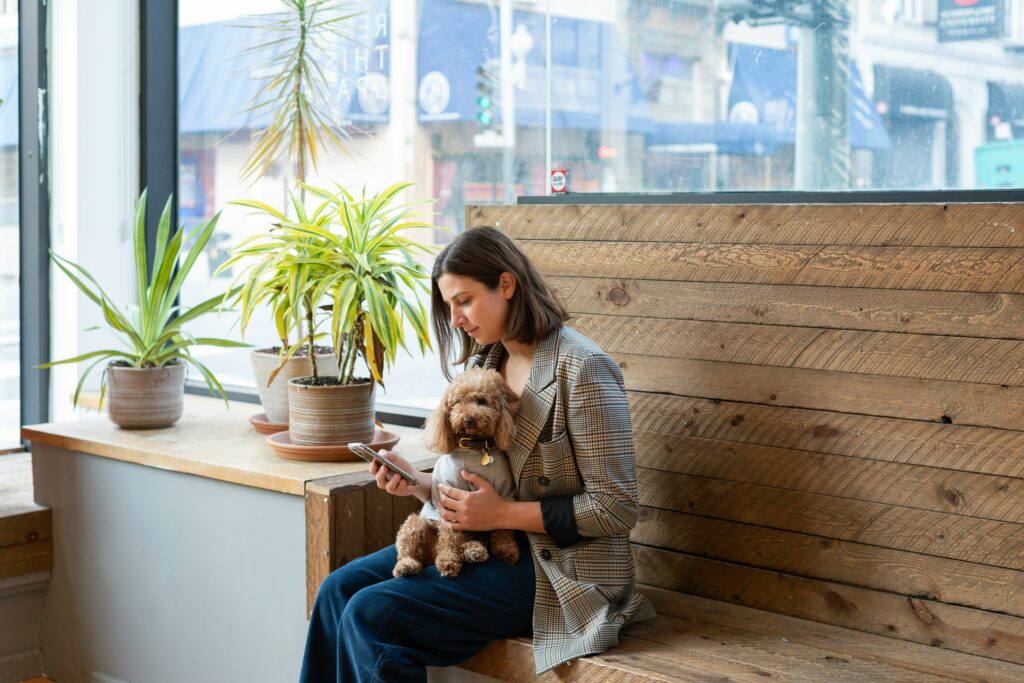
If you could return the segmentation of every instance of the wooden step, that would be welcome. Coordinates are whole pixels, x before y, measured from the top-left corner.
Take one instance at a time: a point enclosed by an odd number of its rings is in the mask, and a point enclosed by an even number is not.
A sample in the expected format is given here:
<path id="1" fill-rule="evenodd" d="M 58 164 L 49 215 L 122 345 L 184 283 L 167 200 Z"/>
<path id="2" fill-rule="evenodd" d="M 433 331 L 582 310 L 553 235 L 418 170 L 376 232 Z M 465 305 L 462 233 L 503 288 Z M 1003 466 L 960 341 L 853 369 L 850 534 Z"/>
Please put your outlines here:
<path id="1" fill-rule="evenodd" d="M 942 681 L 1013 683 L 1024 681 L 1024 666 L 987 658 L 829 625 L 643 585 L 641 590 L 650 598 L 659 614 L 655 619 L 625 626 L 619 645 L 603 653 L 564 664 L 542 676 L 535 677 L 531 638 L 497 641 L 460 666 L 474 672 L 517 683 L 529 681 L 572 683 L 639 683 L 675 681 L 714 682 L 771 680 L 840 683 L 890 682 L 913 683 L 938 683 Z"/>
<path id="2" fill-rule="evenodd" d="M 53 568 L 52 510 L 34 502 L 31 454 L 27 452 L 0 456 L 0 578 L 23 575 L 42 570 L 49 570 Z"/>

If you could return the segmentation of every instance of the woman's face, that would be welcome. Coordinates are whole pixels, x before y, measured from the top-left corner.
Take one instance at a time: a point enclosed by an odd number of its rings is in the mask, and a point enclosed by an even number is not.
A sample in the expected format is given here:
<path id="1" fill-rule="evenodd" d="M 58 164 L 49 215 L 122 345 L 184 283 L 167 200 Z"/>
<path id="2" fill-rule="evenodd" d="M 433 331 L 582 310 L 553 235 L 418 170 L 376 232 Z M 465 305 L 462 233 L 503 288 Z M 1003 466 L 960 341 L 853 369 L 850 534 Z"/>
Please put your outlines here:
<path id="1" fill-rule="evenodd" d="M 439 277 L 437 283 L 443 298 L 449 308 L 451 325 L 455 329 L 464 329 L 481 347 L 505 339 L 509 314 L 509 301 L 515 289 L 515 280 L 511 273 L 502 273 L 498 288 L 492 290 L 482 283 L 470 277 L 448 274 L 444 274 Z"/>

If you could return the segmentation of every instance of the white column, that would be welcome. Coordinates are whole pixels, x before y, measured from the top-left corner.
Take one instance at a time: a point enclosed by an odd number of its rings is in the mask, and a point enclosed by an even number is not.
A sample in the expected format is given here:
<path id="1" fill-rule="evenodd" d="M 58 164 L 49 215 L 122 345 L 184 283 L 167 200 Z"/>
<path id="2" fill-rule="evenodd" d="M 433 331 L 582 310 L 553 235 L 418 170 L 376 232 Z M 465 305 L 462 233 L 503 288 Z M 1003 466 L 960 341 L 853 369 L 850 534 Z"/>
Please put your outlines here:
<path id="1" fill-rule="evenodd" d="M 50 104 L 51 238 L 53 250 L 87 269 L 119 306 L 136 303 L 130 222 L 139 182 L 138 65 L 139 43 L 138 3 L 133 0 L 53 0 L 50 4 Z M 51 266 L 51 358 L 60 359 L 121 343 L 105 330 L 83 333 L 85 327 L 103 324 L 102 313 L 57 269 Z M 70 400 L 81 368 L 60 366 L 53 371 L 51 388 L 51 420 L 69 419 L 73 415 Z M 98 374 L 86 386 L 99 388 Z"/>

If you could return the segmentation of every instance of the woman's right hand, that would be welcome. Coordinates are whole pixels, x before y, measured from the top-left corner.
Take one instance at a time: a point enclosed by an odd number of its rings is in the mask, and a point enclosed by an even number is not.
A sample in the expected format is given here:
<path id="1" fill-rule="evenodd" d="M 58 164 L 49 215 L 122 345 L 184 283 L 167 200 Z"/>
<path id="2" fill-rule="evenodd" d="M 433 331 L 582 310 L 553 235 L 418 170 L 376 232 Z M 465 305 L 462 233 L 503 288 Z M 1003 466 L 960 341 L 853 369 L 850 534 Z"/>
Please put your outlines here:
<path id="1" fill-rule="evenodd" d="M 370 473 L 375 477 L 378 488 L 382 489 L 395 496 L 406 496 L 414 494 L 414 488 L 399 474 L 384 466 L 380 465 L 376 460 L 370 463 Z M 398 466 L 422 479 L 419 473 L 414 470 L 410 463 L 395 452 L 382 449 L 377 452 L 386 460 L 393 462 Z"/>

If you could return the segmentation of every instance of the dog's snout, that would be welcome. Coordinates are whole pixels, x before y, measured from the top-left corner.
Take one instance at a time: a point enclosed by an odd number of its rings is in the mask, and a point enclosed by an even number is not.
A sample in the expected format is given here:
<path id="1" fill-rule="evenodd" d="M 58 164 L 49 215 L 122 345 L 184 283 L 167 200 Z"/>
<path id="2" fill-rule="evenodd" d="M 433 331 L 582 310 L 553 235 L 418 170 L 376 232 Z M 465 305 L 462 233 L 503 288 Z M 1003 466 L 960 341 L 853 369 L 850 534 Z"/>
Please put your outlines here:
<path id="1" fill-rule="evenodd" d="M 473 427 L 476 423 L 476 419 L 470 416 L 466 416 L 468 417 L 464 417 L 463 422 L 464 426 L 469 427 Z"/>

